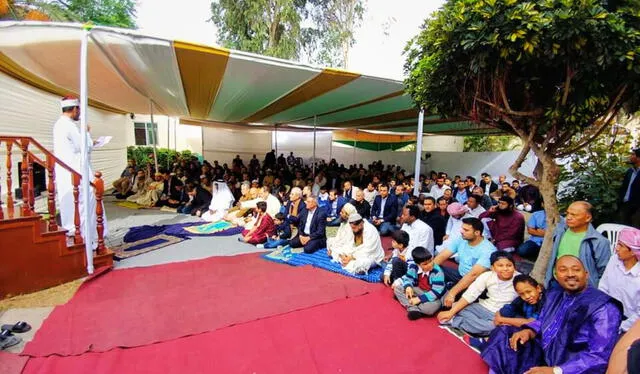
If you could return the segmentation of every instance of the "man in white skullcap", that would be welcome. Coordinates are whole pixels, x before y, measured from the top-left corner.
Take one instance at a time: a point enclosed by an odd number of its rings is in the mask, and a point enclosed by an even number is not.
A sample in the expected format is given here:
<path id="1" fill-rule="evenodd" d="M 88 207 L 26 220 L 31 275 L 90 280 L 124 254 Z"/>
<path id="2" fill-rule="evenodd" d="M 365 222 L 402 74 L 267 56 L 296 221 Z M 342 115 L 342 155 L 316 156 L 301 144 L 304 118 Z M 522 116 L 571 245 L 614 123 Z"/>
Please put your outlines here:
<path id="1" fill-rule="evenodd" d="M 384 251 L 381 244 L 380 236 L 376 228 L 370 223 L 357 213 L 349 215 L 348 221 L 353 234 L 353 239 L 338 247 L 332 249 L 330 254 L 334 261 L 339 262 L 344 270 L 354 274 L 368 273 L 371 268 L 379 265 L 384 258 Z"/>
<path id="2" fill-rule="evenodd" d="M 72 96 L 65 96 L 61 102 L 62 114 L 53 127 L 53 153 L 57 158 L 75 171 L 82 175 L 81 162 L 81 132 L 76 122 L 80 117 L 80 104 L 78 99 Z M 73 186 L 71 173 L 59 164 L 56 163 L 55 172 L 55 183 L 62 227 L 67 231 L 67 235 L 72 237 L 75 233 L 74 214 L 74 205 Z M 93 248 L 97 248 L 97 235 L 96 226 L 97 222 L 96 211 L 96 201 L 94 189 L 90 187 L 89 199 L 85 198 L 80 187 L 79 204 L 81 223 L 81 231 L 86 238 L 85 209 L 89 209 L 89 228 L 91 235 Z M 93 181 L 93 172 L 90 165 L 90 153 L 94 144 L 87 130 L 87 161 L 89 165 L 89 179 Z M 107 221 L 105 213 L 104 217 L 104 236 L 107 236 Z"/>

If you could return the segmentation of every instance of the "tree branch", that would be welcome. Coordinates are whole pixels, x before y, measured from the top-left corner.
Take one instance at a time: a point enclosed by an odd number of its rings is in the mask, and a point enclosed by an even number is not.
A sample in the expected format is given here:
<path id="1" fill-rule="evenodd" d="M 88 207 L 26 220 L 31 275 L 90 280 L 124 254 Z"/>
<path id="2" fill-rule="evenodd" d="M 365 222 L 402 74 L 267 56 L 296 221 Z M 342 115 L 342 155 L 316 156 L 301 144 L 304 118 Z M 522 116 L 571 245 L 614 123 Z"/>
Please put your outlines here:
<path id="1" fill-rule="evenodd" d="M 503 102 L 504 107 L 507 111 L 512 112 L 512 110 L 508 102 L 508 101 L 504 84 L 504 79 L 506 79 L 506 74 L 505 72 L 503 79 L 498 80 L 498 87 L 501 98 Z"/>
<path id="2" fill-rule="evenodd" d="M 539 182 L 535 179 L 531 177 L 525 175 L 520 172 L 519 169 L 529 153 L 531 149 L 529 141 L 531 139 L 530 137 L 524 145 L 518 157 L 514 162 L 509 168 L 509 173 L 518 179 L 536 187 L 539 187 Z"/>
<path id="3" fill-rule="evenodd" d="M 569 95 L 571 81 L 574 74 L 571 69 L 569 64 L 567 61 L 566 72 L 566 77 L 564 87 L 564 92 L 561 103 L 562 103 L 562 106 L 565 106 Z"/>
<path id="4" fill-rule="evenodd" d="M 577 151 L 590 143 L 601 134 L 608 125 L 614 118 L 617 114 L 619 112 L 619 108 L 616 108 L 622 96 L 627 89 L 627 85 L 624 85 L 619 91 L 617 95 L 614 99 L 605 113 L 605 117 L 600 125 L 596 130 L 593 135 L 589 136 L 584 140 L 576 145 L 562 152 L 555 154 L 555 157 L 564 157 Z"/>
<path id="5" fill-rule="evenodd" d="M 494 109 L 504 114 L 522 117 L 535 117 L 539 116 L 544 113 L 542 109 L 538 109 L 531 111 L 523 112 L 519 111 L 515 111 L 503 108 L 497 105 L 487 101 L 477 98 L 477 101 L 489 106 Z"/>

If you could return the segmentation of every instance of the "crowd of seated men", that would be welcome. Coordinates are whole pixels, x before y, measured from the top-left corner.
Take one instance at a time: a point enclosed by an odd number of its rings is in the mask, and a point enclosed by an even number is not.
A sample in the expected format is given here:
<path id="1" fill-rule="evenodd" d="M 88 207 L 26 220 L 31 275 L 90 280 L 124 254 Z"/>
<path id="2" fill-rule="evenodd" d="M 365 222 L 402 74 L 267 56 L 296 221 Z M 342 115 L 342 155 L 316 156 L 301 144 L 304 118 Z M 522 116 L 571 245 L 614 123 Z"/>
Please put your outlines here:
<path id="1" fill-rule="evenodd" d="M 592 224 L 592 207 L 588 202 L 578 201 L 571 204 L 555 230 L 545 279 L 539 281 L 516 270 L 516 259 L 536 260 L 546 232 L 544 204 L 537 188 L 483 173 L 478 180 L 472 176 L 450 178 L 445 172 L 421 175 L 418 184 L 400 168 L 378 162 L 368 165 L 339 165 L 335 160 L 318 162 L 313 169 L 291 153 L 286 157 L 271 150 L 261 162 L 255 154 L 247 164 L 237 155 L 230 164 L 182 159 L 169 170 L 137 169 L 131 161 L 114 187 L 118 197 L 149 206 L 167 206 L 181 213 L 199 216 L 208 221 L 226 220 L 243 227 L 240 241 L 266 248 L 293 247 L 310 254 L 326 247 L 328 255 L 348 272 L 365 273 L 378 265 L 384 269 L 382 280 L 405 309 L 410 320 L 431 316 L 478 350 L 494 373 L 566 373 L 605 372 L 616 342 L 638 349 L 640 307 L 640 230 L 632 228 L 622 230 L 613 255 L 608 240 L 596 231 Z M 391 248 L 383 249 L 381 239 L 391 235 Z M 326 227 L 337 227 L 336 235 L 327 239 Z M 628 330 L 630 335 L 620 339 Z"/>

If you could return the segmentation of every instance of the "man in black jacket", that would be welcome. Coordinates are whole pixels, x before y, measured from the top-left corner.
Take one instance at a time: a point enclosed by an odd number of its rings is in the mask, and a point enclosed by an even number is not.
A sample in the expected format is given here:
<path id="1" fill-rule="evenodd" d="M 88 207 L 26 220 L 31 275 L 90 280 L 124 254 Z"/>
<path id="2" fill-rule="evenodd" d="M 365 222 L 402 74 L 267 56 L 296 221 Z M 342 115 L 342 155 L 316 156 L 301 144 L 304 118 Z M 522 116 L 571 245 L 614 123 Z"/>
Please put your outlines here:
<path id="1" fill-rule="evenodd" d="M 298 223 L 298 235 L 290 241 L 290 246 L 293 248 L 303 247 L 305 253 L 313 253 L 322 248 L 326 248 L 326 234 L 325 230 L 326 226 L 326 213 L 324 209 L 318 209 L 316 197 L 314 196 L 309 196 L 306 200 L 306 210 L 300 215 Z"/>
<path id="2" fill-rule="evenodd" d="M 632 151 L 629 159 L 630 167 L 625 174 L 624 179 L 619 194 L 619 202 L 621 219 L 624 224 L 630 225 L 636 227 L 640 227 L 640 175 L 638 175 L 640 170 L 640 148 L 639 148 Z"/>
<path id="3" fill-rule="evenodd" d="M 426 197 L 424 201 L 424 211 L 421 219 L 431 227 L 433 231 L 435 245 L 441 245 L 446 231 L 447 220 L 440 214 L 436 201 L 433 197 Z"/>
<path id="4" fill-rule="evenodd" d="M 488 173 L 483 173 L 482 177 L 482 181 L 480 183 L 480 187 L 482 188 L 485 195 L 489 195 L 495 191 L 499 188 L 497 184 L 492 180 L 491 175 L 487 174 Z"/>

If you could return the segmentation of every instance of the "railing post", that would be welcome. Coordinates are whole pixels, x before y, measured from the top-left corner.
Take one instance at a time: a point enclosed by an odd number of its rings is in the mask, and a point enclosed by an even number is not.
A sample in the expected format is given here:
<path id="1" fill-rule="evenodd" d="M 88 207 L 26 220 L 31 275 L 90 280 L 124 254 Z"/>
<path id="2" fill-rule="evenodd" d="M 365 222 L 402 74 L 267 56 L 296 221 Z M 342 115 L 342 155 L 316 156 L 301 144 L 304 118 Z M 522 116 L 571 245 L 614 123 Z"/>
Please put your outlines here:
<path id="1" fill-rule="evenodd" d="M 48 230 L 51 232 L 58 230 L 58 226 L 56 220 L 56 215 L 55 196 L 56 192 L 55 187 L 55 159 L 51 155 L 47 155 L 46 162 L 48 177 L 48 181 L 47 188 L 48 194 L 47 199 L 49 215 L 48 226 Z"/>
<path id="2" fill-rule="evenodd" d="M 97 254 L 100 255 L 106 253 L 106 248 L 104 242 L 104 230 L 103 207 L 103 203 L 102 205 L 104 190 L 104 182 L 101 177 L 102 177 L 102 172 L 96 172 L 95 175 L 96 179 L 94 180 L 96 199 L 97 231 L 97 236 L 98 240 L 97 247 Z"/>
<path id="3" fill-rule="evenodd" d="M 75 228 L 74 239 L 74 244 L 82 244 L 83 242 L 81 231 L 81 225 L 79 205 L 79 194 L 80 176 L 74 173 L 72 175 L 73 190 L 74 204 L 74 224 Z"/>
<path id="4" fill-rule="evenodd" d="M 31 157 L 29 157 L 28 160 L 28 170 L 27 168 L 29 179 L 29 192 L 30 192 L 28 197 L 29 199 L 29 206 L 32 213 L 35 213 L 35 195 L 34 182 L 33 165 L 33 161 Z"/>
<path id="5" fill-rule="evenodd" d="M 1 187 L 1 183 L 0 185 L 0 220 L 4 219 L 4 214 L 2 206 L 2 198 Z M 0 141 L 0 145 L 2 143 L 1 139 Z"/>
<path id="6" fill-rule="evenodd" d="M 22 195 L 23 205 L 22 209 L 23 213 L 23 216 L 29 216 L 30 214 L 29 202 L 30 198 L 29 183 L 30 176 L 28 173 L 28 165 L 29 161 L 28 152 L 29 139 L 25 138 L 21 138 L 22 157 L 21 170 L 21 181 Z"/>
<path id="7" fill-rule="evenodd" d="M 6 158 L 7 176 L 7 212 L 8 218 L 14 218 L 14 203 L 12 191 L 12 150 L 13 142 L 8 140 L 6 144 L 7 154 Z"/>

